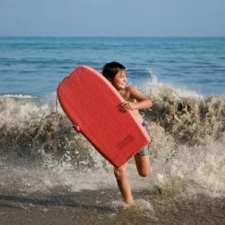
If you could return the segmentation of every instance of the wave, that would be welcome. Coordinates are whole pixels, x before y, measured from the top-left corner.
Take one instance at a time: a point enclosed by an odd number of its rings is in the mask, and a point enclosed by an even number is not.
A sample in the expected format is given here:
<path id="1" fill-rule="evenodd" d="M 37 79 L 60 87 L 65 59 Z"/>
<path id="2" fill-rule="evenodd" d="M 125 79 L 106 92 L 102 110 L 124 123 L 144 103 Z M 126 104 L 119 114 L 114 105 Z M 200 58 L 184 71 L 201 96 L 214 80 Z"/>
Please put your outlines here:
<path id="1" fill-rule="evenodd" d="M 189 146 L 202 145 L 206 145 L 213 142 L 219 142 L 223 140 L 225 136 L 225 96 L 213 96 L 205 98 L 201 96 L 188 94 L 186 97 L 175 89 L 164 85 L 159 85 L 145 90 L 146 94 L 152 98 L 154 103 L 153 108 L 142 112 L 144 117 L 148 124 L 151 131 L 151 135 L 153 139 L 157 139 L 156 131 L 151 130 L 163 130 L 165 137 L 171 137 L 177 145 L 185 145 Z M 22 145 L 41 145 L 46 147 L 46 143 L 50 141 L 51 137 L 55 137 L 52 141 L 57 143 L 57 139 L 62 136 L 67 136 L 63 133 L 67 132 L 68 136 L 72 141 L 75 134 L 70 123 L 67 119 L 59 105 L 55 101 L 55 94 L 51 94 L 47 100 L 37 98 L 27 95 L 5 95 L 0 97 L 0 107 L 1 105 L 0 118 L 1 140 L 5 142 L 0 146 L 6 146 L 9 144 L 6 140 L 8 136 L 19 143 L 14 143 L 14 148 L 18 148 Z"/>
<path id="2" fill-rule="evenodd" d="M 41 99 L 26 97 L 25 96 L 21 97 L 7 97 L 5 96 L 0 98 L 0 106 L 1 110 L 0 115 L 0 122 L 1 164 L 27 165 L 38 166 L 46 166 L 50 167 L 64 162 L 69 161 L 75 166 L 80 167 L 83 165 L 88 166 L 92 165 L 93 160 L 85 150 L 86 147 L 83 138 L 79 135 L 74 134 L 74 132 L 70 123 L 62 113 L 62 111 L 56 112 L 55 104 L 51 101 L 44 104 Z M 78 151 L 81 149 L 82 147 L 82 151 Z"/>
<path id="3" fill-rule="evenodd" d="M 9 97 L 14 98 L 22 98 L 20 99 L 26 98 L 24 99 L 31 98 L 36 98 L 31 95 L 16 94 L 6 94 L 1 96 L 2 98 L 6 97 L 4 98 L 11 98 Z"/>
<path id="4" fill-rule="evenodd" d="M 163 192 L 170 192 L 175 190 L 181 192 L 185 189 L 191 192 L 195 189 L 225 196 L 225 182 L 224 178 L 225 168 L 224 164 L 225 158 L 225 96 L 212 96 L 207 98 L 200 96 L 181 93 L 175 89 L 165 85 L 155 85 L 145 87 L 144 91 L 153 99 L 154 105 L 152 109 L 144 111 L 142 113 L 147 123 L 148 131 L 152 139 L 152 151 L 151 155 L 153 168 L 152 183 L 158 186 Z M 18 166 L 40 168 L 54 168 L 60 166 L 67 166 L 74 168 L 78 171 L 84 171 L 102 168 L 108 169 L 112 167 L 98 154 L 87 140 L 80 134 L 73 130 L 71 123 L 64 114 L 59 105 L 55 103 L 55 96 L 53 93 L 47 101 L 42 99 L 29 96 L 22 96 L 18 95 L 14 96 L 6 95 L 0 97 L 0 167 Z"/>

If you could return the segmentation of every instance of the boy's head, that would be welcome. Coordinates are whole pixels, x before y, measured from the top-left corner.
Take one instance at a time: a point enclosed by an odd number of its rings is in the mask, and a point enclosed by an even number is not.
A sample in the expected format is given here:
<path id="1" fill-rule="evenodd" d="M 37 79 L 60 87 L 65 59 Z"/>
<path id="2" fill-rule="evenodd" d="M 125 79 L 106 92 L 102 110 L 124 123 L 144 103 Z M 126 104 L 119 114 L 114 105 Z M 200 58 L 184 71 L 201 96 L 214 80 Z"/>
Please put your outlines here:
<path id="1" fill-rule="evenodd" d="M 109 81 L 113 81 L 116 75 L 119 71 L 126 70 L 126 67 L 123 65 L 115 61 L 109 63 L 106 63 L 104 66 L 102 72 L 103 76 L 107 78 Z"/>

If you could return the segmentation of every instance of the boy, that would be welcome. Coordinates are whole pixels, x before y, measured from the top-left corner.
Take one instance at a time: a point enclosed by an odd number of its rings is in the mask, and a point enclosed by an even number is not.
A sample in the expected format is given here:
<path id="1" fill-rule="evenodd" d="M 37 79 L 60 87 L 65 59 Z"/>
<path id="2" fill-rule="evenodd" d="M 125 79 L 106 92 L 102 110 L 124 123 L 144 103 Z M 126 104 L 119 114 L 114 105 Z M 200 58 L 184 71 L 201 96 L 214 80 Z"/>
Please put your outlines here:
<path id="1" fill-rule="evenodd" d="M 102 73 L 104 77 L 105 77 L 109 80 L 119 93 L 124 99 L 124 101 L 121 105 L 121 110 L 127 111 L 132 110 L 134 114 L 140 123 L 144 125 L 143 119 L 138 110 L 141 109 L 146 109 L 152 107 L 152 101 L 144 95 L 136 88 L 127 84 L 127 72 L 125 66 L 117 62 L 111 62 L 104 65 Z M 114 172 L 119 188 L 124 200 L 128 204 L 134 204 L 134 201 L 128 177 L 127 169 L 128 163 L 127 161 L 126 163 L 119 167 L 114 167 Z M 136 165 L 139 175 L 145 177 L 149 175 L 150 171 L 150 162 L 148 148 L 146 147 L 135 155 L 135 159 Z"/>

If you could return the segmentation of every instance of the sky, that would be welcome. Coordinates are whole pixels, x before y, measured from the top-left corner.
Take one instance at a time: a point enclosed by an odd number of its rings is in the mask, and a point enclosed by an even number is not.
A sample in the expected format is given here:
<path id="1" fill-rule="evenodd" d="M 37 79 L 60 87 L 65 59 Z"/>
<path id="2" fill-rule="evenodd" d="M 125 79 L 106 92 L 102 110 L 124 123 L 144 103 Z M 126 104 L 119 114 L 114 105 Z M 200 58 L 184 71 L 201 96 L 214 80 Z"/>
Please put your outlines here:
<path id="1" fill-rule="evenodd" d="M 0 36 L 225 36 L 225 0 L 0 0 Z"/>

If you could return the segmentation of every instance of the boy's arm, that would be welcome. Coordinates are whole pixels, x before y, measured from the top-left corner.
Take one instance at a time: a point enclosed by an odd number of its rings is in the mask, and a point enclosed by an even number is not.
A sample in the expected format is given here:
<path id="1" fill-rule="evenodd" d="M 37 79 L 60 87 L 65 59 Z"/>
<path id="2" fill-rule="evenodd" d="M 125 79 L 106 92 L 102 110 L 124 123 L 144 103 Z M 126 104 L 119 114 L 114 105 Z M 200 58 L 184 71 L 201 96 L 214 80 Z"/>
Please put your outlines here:
<path id="1" fill-rule="evenodd" d="M 151 99 L 146 96 L 140 91 L 135 87 L 133 86 L 129 86 L 128 89 L 132 98 L 136 99 L 138 101 L 135 103 L 129 102 L 125 102 L 122 104 L 122 108 L 126 110 L 131 110 L 146 109 L 152 107 L 153 103 L 152 103 Z"/>

